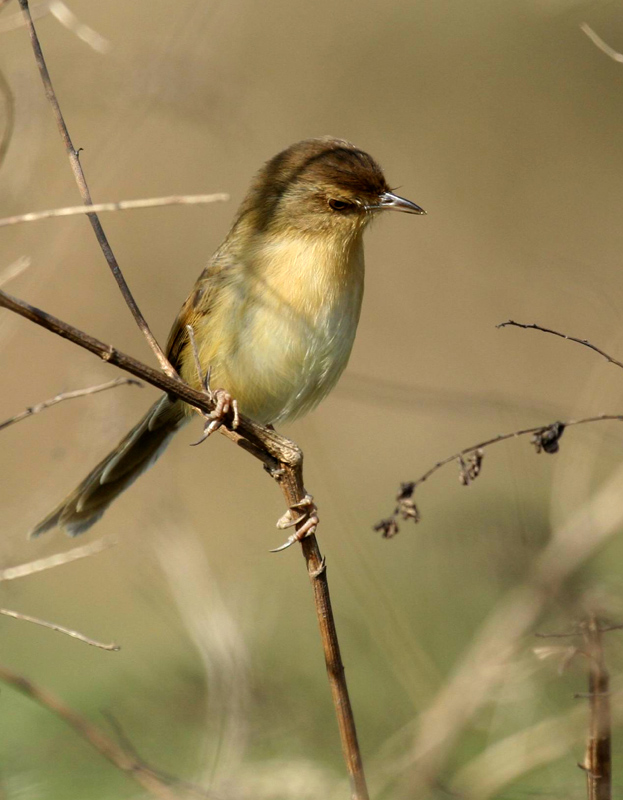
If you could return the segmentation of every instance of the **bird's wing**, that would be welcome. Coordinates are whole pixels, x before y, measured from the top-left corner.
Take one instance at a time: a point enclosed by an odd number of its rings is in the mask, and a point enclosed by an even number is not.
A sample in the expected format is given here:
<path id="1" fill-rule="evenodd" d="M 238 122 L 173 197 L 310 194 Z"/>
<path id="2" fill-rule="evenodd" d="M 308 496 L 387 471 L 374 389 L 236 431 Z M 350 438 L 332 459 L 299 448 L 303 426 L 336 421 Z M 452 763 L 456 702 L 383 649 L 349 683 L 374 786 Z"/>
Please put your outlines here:
<path id="1" fill-rule="evenodd" d="M 170 331 L 167 343 L 166 352 L 168 358 L 173 367 L 180 373 L 183 361 L 183 354 L 189 342 L 187 327 L 189 324 L 196 331 L 202 319 L 211 312 L 222 281 L 223 275 L 227 268 L 225 261 L 217 253 L 210 263 L 203 271 L 183 305 Z"/>

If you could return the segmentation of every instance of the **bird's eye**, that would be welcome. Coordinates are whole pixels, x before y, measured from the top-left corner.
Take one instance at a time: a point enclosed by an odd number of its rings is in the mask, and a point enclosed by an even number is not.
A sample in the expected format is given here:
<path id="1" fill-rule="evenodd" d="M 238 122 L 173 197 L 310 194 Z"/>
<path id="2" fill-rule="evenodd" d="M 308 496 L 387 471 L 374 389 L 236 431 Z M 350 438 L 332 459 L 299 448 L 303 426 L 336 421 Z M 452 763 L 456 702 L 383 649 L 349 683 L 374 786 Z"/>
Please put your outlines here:
<path id="1" fill-rule="evenodd" d="M 344 200 L 336 199 L 329 199 L 329 205 L 333 210 L 340 211 L 344 211 L 352 208 L 354 204 L 350 202 Z"/>

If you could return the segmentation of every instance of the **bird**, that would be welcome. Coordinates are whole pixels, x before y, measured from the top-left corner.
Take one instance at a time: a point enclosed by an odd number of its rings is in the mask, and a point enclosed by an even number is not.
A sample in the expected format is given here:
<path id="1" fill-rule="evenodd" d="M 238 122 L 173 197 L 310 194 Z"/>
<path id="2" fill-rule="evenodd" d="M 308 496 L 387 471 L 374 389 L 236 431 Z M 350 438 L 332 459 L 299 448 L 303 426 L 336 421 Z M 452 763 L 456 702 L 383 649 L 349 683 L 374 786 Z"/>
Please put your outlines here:
<path id="1" fill-rule="evenodd" d="M 240 412 L 262 424 L 273 426 L 299 418 L 313 409 L 333 389 L 349 360 L 360 315 L 364 286 L 363 233 L 373 219 L 388 210 L 425 215 L 422 207 L 392 192 L 379 165 L 370 155 L 346 140 L 327 136 L 299 141 L 271 158 L 257 173 L 236 214 L 230 230 L 199 277 L 172 326 L 166 348 L 167 358 L 180 377 L 196 389 L 208 389 L 217 402 L 204 431 L 206 437 L 222 424 L 228 411 L 233 407 L 235 425 Z M 29 534 L 34 538 L 57 526 L 71 536 L 82 534 L 100 519 L 111 503 L 157 460 L 177 432 L 193 417 L 194 410 L 182 401 L 164 393 L 110 454 Z M 307 515 L 308 530 L 317 522 L 311 498 L 280 522 L 285 528 Z"/>

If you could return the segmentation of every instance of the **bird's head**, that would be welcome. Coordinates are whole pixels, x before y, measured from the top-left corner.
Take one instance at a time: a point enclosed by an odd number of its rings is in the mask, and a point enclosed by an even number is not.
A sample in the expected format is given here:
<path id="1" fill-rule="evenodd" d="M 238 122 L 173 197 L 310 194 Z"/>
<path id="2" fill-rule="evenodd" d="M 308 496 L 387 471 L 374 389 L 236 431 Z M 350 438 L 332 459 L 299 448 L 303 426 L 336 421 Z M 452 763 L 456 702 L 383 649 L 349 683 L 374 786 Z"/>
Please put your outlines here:
<path id="1" fill-rule="evenodd" d="M 393 193 L 387 183 L 381 169 L 371 156 L 343 139 L 325 138 L 303 140 L 289 147 L 267 162 L 257 175 L 246 198 L 241 207 L 239 219 L 251 224 L 258 232 L 295 232 L 310 235 L 317 234 L 350 238 L 361 230 L 383 210 L 395 210 L 415 214 L 425 214 L 424 210 L 414 203 Z"/>

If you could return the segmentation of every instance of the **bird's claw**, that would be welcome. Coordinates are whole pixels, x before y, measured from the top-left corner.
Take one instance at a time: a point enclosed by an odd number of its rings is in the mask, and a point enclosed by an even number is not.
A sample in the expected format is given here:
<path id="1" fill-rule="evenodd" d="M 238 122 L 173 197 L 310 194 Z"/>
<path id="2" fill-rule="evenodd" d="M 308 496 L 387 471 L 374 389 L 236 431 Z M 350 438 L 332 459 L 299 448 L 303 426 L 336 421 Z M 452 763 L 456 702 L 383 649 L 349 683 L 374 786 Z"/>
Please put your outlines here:
<path id="1" fill-rule="evenodd" d="M 216 402 L 215 408 L 208 414 L 204 415 L 206 421 L 202 435 L 198 441 L 194 442 L 191 446 L 197 446 L 207 439 L 210 435 L 221 427 L 224 423 L 227 415 L 231 409 L 233 413 L 232 427 L 235 431 L 239 424 L 239 414 L 237 401 L 233 398 L 231 394 L 223 389 L 211 390 L 208 383 L 206 381 L 206 391 L 211 399 Z"/>
<path id="2" fill-rule="evenodd" d="M 280 552 L 288 548 L 293 544 L 301 541 L 305 538 L 314 534 L 319 523 L 318 511 L 311 495 L 306 495 L 304 499 L 292 505 L 278 521 L 276 525 L 278 529 L 284 530 L 300 524 L 296 531 L 289 536 L 285 543 L 279 547 L 271 550 L 270 552 Z"/>

